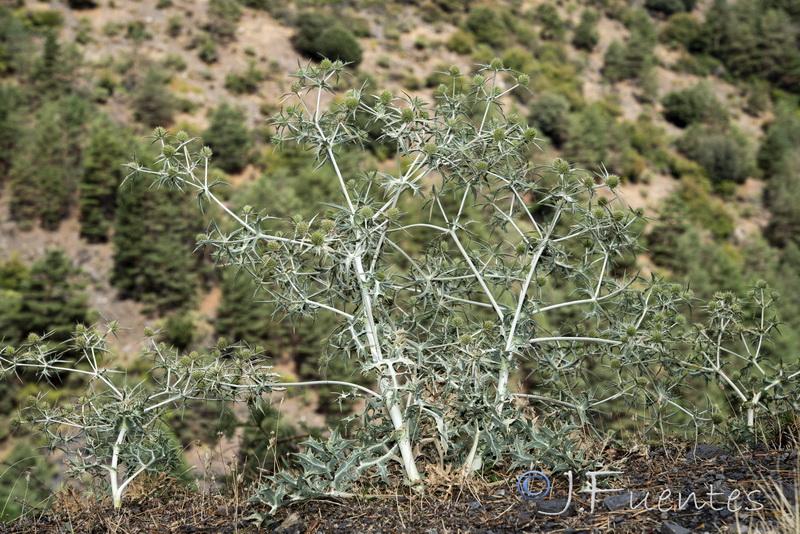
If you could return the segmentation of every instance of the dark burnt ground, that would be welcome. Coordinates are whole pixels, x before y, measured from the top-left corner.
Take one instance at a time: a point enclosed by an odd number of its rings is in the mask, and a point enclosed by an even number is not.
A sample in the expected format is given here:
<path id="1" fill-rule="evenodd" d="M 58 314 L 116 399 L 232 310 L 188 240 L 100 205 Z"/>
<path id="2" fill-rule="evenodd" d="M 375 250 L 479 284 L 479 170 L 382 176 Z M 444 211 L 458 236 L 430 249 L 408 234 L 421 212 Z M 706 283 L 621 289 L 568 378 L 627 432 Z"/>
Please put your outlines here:
<path id="1" fill-rule="evenodd" d="M 584 476 L 575 478 L 571 501 L 565 514 L 547 517 L 542 511 L 560 512 L 567 503 L 567 476 L 553 476 L 554 493 L 542 501 L 529 501 L 519 497 L 514 473 L 507 482 L 462 485 L 441 475 L 435 477 L 440 485 L 429 484 L 427 495 L 416 495 L 401 486 L 396 495 L 342 500 L 315 500 L 292 504 L 269 518 L 264 508 L 231 496 L 177 493 L 163 483 L 157 491 L 137 495 L 134 491 L 120 512 L 115 512 L 107 505 L 89 503 L 72 495 L 62 495 L 54 510 L 38 516 L 31 514 L 3 530 L 9 533 L 241 533 L 264 532 L 299 533 L 433 533 L 588 532 L 653 532 L 675 534 L 690 532 L 743 532 L 764 520 L 775 525 L 788 519 L 797 524 L 798 451 L 778 451 L 757 448 L 738 454 L 702 444 L 695 449 L 664 449 L 638 454 L 609 450 L 605 452 L 607 470 L 624 471 L 618 477 L 597 477 L 599 489 L 617 488 L 623 491 L 598 494 L 594 512 L 590 511 L 590 494 L 581 492 L 588 479 Z M 689 505 L 678 511 L 679 500 Z M 775 504 L 783 496 L 788 505 Z M 259 525 L 253 514 L 264 517 Z"/>

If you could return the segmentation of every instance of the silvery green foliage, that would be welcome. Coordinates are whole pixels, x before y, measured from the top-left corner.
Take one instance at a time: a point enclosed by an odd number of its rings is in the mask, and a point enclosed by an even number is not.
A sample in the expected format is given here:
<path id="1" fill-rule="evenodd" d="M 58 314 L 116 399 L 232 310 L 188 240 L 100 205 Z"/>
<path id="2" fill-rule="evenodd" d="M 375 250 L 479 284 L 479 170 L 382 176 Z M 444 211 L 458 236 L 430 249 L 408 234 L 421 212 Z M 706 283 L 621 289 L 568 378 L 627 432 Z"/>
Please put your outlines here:
<path id="1" fill-rule="evenodd" d="M 66 353 L 56 353 L 48 345 L 46 339 L 32 334 L 27 343 L 16 349 L 7 348 L 0 358 L 0 373 L 6 375 L 34 374 L 47 381 L 73 374 L 86 379 L 84 394 L 71 402 L 49 403 L 43 394 L 30 398 L 16 423 L 38 426 L 51 451 L 64 450 L 70 476 L 91 475 L 93 481 L 105 487 L 111 494 L 115 507 L 119 507 L 126 489 L 135 478 L 144 472 L 171 473 L 179 464 L 179 454 L 174 439 L 168 433 L 167 416 L 191 400 L 233 401 L 252 400 L 273 389 L 275 375 L 261 357 L 243 345 L 226 346 L 220 351 L 205 355 L 194 353 L 183 355 L 154 342 L 140 357 L 152 360 L 152 367 L 140 382 L 130 382 L 127 373 L 109 368 L 111 356 L 105 341 L 118 327 L 113 323 L 105 329 L 78 326 Z"/>
<path id="2" fill-rule="evenodd" d="M 671 422 L 693 432 L 712 421 L 712 410 L 683 397 L 687 349 L 697 343 L 697 330 L 687 326 L 682 312 L 692 296 L 675 285 L 612 274 L 620 256 L 635 252 L 639 213 L 625 208 L 616 196 L 619 178 L 604 171 L 592 176 L 559 159 L 549 166 L 534 166 L 528 158 L 537 134 L 514 116 L 504 114 L 502 102 L 511 91 L 523 90 L 528 77 L 504 68 L 498 59 L 467 78 L 454 67 L 447 73 L 453 81 L 437 88 L 435 105 L 385 91 L 370 95 L 366 88 L 350 90 L 332 104 L 322 105 L 324 93 L 334 93 L 344 65 L 327 61 L 297 71 L 290 102 L 273 120 L 275 144 L 293 143 L 313 152 L 319 164 L 333 167 L 341 193 L 340 203 L 320 207 L 321 214 L 311 220 L 278 219 L 249 206 L 233 209 L 216 196 L 208 148 L 198 148 L 184 131 L 174 136 L 159 128 L 153 136 L 163 152 L 154 170 L 131 163 L 132 175 L 153 174 L 157 183 L 192 192 L 202 208 L 210 204 L 223 211 L 238 225 L 232 232 L 215 223 L 197 242 L 211 248 L 218 263 L 247 271 L 256 282 L 259 300 L 269 301 L 290 318 L 313 317 L 323 309 L 341 320 L 325 341 L 328 358 L 353 358 L 376 385 L 375 390 L 353 388 L 349 395 L 364 395 L 367 407 L 356 435 L 346 442 L 335 432 L 326 443 L 307 442 L 307 452 L 298 456 L 302 472 L 277 474 L 258 496 L 275 508 L 290 498 L 346 493 L 355 475 L 384 477 L 399 466 L 409 484 L 421 484 L 420 465 L 434 463 L 470 474 L 485 466 L 502 465 L 512 470 L 533 465 L 559 470 L 587 468 L 577 438 L 593 435 L 602 419 L 632 415 L 660 433 Z M 368 137 L 365 127 L 397 146 L 396 169 L 345 176 L 336 160 L 343 151 L 361 146 Z M 520 391 L 515 373 L 521 366 L 530 371 L 534 391 Z M 417 236 L 424 241 L 421 254 L 408 244 Z M 700 343 L 698 353 L 707 354 L 710 346 Z"/>
<path id="3" fill-rule="evenodd" d="M 719 292 L 705 305 L 708 316 L 707 324 L 695 326 L 693 343 L 694 349 L 681 363 L 689 376 L 701 377 L 707 384 L 714 384 L 725 392 L 735 412 L 739 412 L 740 416 L 732 420 L 731 429 L 752 439 L 756 430 L 756 415 L 778 418 L 788 415 L 790 420 L 800 412 L 800 361 L 793 355 L 777 360 L 769 357 L 768 348 L 779 323 L 772 306 L 780 295 L 768 287 L 766 281 L 758 281 L 750 291 L 747 299 L 742 299 L 730 292 Z M 712 404 L 709 408 L 716 423 L 724 421 L 723 408 Z"/>

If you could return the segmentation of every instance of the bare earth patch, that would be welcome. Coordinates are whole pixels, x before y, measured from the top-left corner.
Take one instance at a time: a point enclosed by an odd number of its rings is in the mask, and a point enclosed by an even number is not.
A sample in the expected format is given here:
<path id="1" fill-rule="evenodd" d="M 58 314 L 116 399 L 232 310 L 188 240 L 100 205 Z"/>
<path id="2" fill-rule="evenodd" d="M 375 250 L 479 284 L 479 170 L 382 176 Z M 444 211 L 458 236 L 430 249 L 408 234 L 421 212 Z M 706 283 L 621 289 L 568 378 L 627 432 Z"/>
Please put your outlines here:
<path id="1" fill-rule="evenodd" d="M 659 450 L 632 452 L 605 450 L 601 471 L 621 471 L 619 478 L 597 477 L 597 488 L 618 490 L 607 493 L 597 493 L 593 512 L 589 493 L 580 491 L 589 478 L 576 476 L 569 503 L 567 476 L 553 475 L 554 495 L 539 501 L 523 500 L 516 487 L 517 473 L 490 473 L 498 482 L 464 482 L 439 472 L 429 472 L 430 485 L 424 495 L 415 494 L 402 485 L 380 495 L 366 487 L 362 497 L 345 500 L 311 500 L 289 505 L 271 517 L 263 506 L 246 502 L 242 488 L 223 494 L 188 494 L 179 486 L 160 480 L 154 490 L 138 489 L 120 512 L 115 512 L 106 504 L 90 503 L 70 493 L 61 495 L 53 512 L 31 514 L 10 526 L 9 534 L 72 532 L 91 533 L 114 532 L 139 533 L 241 533 L 252 532 L 309 533 L 426 533 L 607 532 L 633 533 L 746 532 L 746 527 L 797 516 L 798 450 L 770 450 L 762 446 L 736 453 L 712 445 L 685 446 L 668 445 Z M 680 511 L 678 499 L 688 504 Z"/>

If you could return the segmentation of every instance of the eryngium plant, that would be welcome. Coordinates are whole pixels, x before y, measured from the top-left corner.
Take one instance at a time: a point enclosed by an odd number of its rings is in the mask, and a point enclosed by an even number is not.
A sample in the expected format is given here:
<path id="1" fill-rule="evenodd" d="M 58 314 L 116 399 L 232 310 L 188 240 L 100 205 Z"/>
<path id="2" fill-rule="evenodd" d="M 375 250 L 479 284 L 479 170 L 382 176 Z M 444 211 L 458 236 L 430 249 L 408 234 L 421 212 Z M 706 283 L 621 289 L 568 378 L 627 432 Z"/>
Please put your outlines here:
<path id="1" fill-rule="evenodd" d="M 145 472 L 170 473 L 181 463 L 175 441 L 167 431 L 167 415 L 181 408 L 187 401 L 198 400 L 229 401 L 256 399 L 273 388 L 275 375 L 260 356 L 243 345 L 226 346 L 224 355 L 218 351 L 206 355 L 192 354 L 182 355 L 153 341 L 141 357 L 153 359 L 153 366 L 141 381 L 131 383 L 126 373 L 108 367 L 111 356 L 106 344 L 107 336 L 119 328 L 114 322 L 104 329 L 78 326 L 70 343 L 69 352 L 55 353 L 43 337 L 32 334 L 26 343 L 17 349 L 7 348 L 0 357 L 0 374 L 33 375 L 48 381 L 74 374 L 87 380 L 84 394 L 72 402 L 49 403 L 44 395 L 31 396 L 16 423 L 38 426 L 51 451 L 60 450 L 66 452 L 66 462 L 71 476 L 91 475 L 93 481 L 108 488 L 115 508 L 119 508 L 126 489 L 135 478 Z"/>
<path id="2" fill-rule="evenodd" d="M 741 299 L 731 292 L 719 292 L 705 305 L 708 319 L 705 325 L 695 325 L 693 344 L 694 348 L 681 362 L 689 376 L 700 376 L 708 383 L 717 385 L 727 398 L 733 412 L 740 415 L 731 420 L 730 429 L 751 438 L 756 431 L 756 415 L 760 413 L 778 419 L 786 416 L 795 417 L 800 413 L 800 390 L 797 379 L 800 375 L 800 361 L 792 354 L 780 359 L 771 358 L 767 349 L 771 344 L 771 338 L 779 323 L 773 308 L 779 294 L 770 289 L 765 281 L 758 281 L 750 291 L 747 299 Z M 722 419 L 721 409 L 712 405 L 709 409 L 718 421 Z"/>
<path id="3" fill-rule="evenodd" d="M 231 208 L 216 195 L 208 147 L 199 148 L 184 131 L 173 136 L 158 128 L 153 136 L 163 152 L 155 169 L 131 163 L 132 177 L 142 172 L 156 177 L 154 183 L 193 192 L 201 208 L 211 204 L 231 218 L 236 227 L 228 232 L 215 222 L 197 242 L 212 249 L 218 263 L 245 271 L 255 280 L 260 300 L 271 302 L 289 318 L 312 318 L 322 311 L 336 315 L 340 322 L 324 343 L 328 358 L 353 358 L 374 382 L 376 390 L 352 389 L 349 394 L 365 396 L 366 406 L 360 431 L 346 441 L 336 432 L 325 445 L 313 441 L 299 458 L 302 473 L 282 473 L 259 496 L 274 507 L 292 498 L 323 494 L 346 494 L 355 477 L 389 476 L 390 467 L 400 465 L 409 484 L 421 484 L 420 465 L 433 462 L 468 474 L 498 463 L 511 470 L 535 464 L 553 469 L 579 468 L 582 459 L 574 440 L 610 408 L 634 412 L 652 428 L 661 429 L 672 420 L 693 430 L 711 418 L 680 398 L 684 351 L 693 342 L 681 313 L 688 297 L 678 286 L 612 274 L 619 257 L 635 252 L 639 213 L 624 208 L 615 194 L 620 179 L 604 170 L 592 176 L 559 159 L 549 166 L 533 166 L 528 156 L 537 139 L 535 131 L 502 110 L 505 96 L 524 87 L 529 79 L 494 60 L 469 79 L 452 67 L 450 83 L 438 87 L 435 104 L 385 91 L 369 95 L 365 88 L 348 91 L 331 105 L 323 105 L 323 94 L 334 92 L 344 65 L 328 61 L 298 70 L 290 95 L 294 100 L 273 119 L 275 144 L 294 143 L 314 153 L 319 165 L 329 165 L 335 174 L 342 198 L 311 220 L 279 219 L 251 207 Z M 365 129 L 382 131 L 382 140 L 397 147 L 395 169 L 345 175 L 339 164 L 340 154 L 368 139 Z M 516 380 L 522 363 L 536 389 L 523 392 Z"/>

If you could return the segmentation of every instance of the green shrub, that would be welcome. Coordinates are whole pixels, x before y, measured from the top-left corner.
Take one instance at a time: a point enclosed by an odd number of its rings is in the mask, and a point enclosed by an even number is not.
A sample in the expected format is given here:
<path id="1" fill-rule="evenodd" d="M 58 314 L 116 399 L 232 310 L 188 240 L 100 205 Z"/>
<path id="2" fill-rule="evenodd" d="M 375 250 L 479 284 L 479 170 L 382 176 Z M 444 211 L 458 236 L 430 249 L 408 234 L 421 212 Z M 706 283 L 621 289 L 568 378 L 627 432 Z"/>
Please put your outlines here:
<path id="1" fill-rule="evenodd" d="M 345 27 L 353 33 L 355 37 L 362 38 L 366 38 L 371 37 L 372 34 L 369 22 L 366 18 L 355 16 L 349 16 L 344 18 L 342 22 Z"/>
<path id="2" fill-rule="evenodd" d="M 724 71 L 724 68 L 719 60 L 709 55 L 703 54 L 694 54 L 684 53 L 679 58 L 671 67 L 673 71 L 702 76 L 707 76 L 717 74 Z"/>
<path id="3" fill-rule="evenodd" d="M 25 22 L 31 27 L 36 30 L 57 29 L 64 25 L 64 17 L 61 12 L 53 10 L 30 10 L 25 12 Z"/>
<path id="4" fill-rule="evenodd" d="M 502 57 L 503 63 L 506 67 L 511 69 L 528 72 L 532 71 L 537 62 L 532 53 L 524 48 L 518 47 L 510 47 L 505 50 Z"/>
<path id="5" fill-rule="evenodd" d="M 580 21 L 574 31 L 572 42 L 575 47 L 582 50 L 591 51 L 596 47 L 599 42 L 600 36 L 596 27 L 599 15 L 596 11 L 589 9 L 585 9 L 581 14 Z"/>
<path id="6" fill-rule="evenodd" d="M 681 128 L 695 123 L 722 124 L 727 121 L 727 113 L 714 94 L 711 86 L 705 82 L 698 82 L 697 84 L 687 89 L 668 93 L 662 100 L 664 108 L 664 117 L 670 122 Z"/>
<path id="7" fill-rule="evenodd" d="M 167 32 L 170 37 L 177 37 L 181 33 L 183 26 L 183 18 L 177 15 L 173 15 L 168 18 L 167 23 Z"/>
<path id="8" fill-rule="evenodd" d="M 475 38 L 472 33 L 457 29 L 451 35 L 447 42 L 447 48 L 451 51 L 463 55 L 467 55 L 471 53 L 475 45 Z"/>
<path id="9" fill-rule="evenodd" d="M 613 40 L 605 51 L 602 72 L 604 78 L 612 82 L 617 82 L 628 78 L 630 74 L 626 59 L 625 48 L 623 44 L 617 40 Z"/>
<path id="10" fill-rule="evenodd" d="M 215 41 L 221 44 L 225 44 L 235 40 L 237 25 L 241 15 L 241 7 L 237 0 L 210 0 L 208 5 L 207 16 L 207 22 L 203 25 L 203 29 L 211 35 Z"/>
<path id="11" fill-rule="evenodd" d="M 321 12 L 313 11 L 305 11 L 298 14 L 294 22 L 295 34 L 292 38 L 292 43 L 297 51 L 313 59 L 320 60 L 324 58 L 345 61 L 358 67 L 363 57 L 361 47 L 353 34 L 341 25 L 337 19 Z"/>
<path id="12" fill-rule="evenodd" d="M 541 132 L 549 137 L 553 144 L 557 147 L 562 146 L 568 136 L 570 122 L 569 119 L 570 104 L 568 100 L 559 94 L 546 93 L 533 100 L 529 108 L 529 117 L 532 124 Z"/>
<path id="13" fill-rule="evenodd" d="M 776 173 L 767 184 L 765 192 L 765 204 L 770 213 L 769 223 L 764 229 L 764 235 L 771 244 L 783 248 L 794 246 L 800 248 L 800 211 L 797 206 L 800 195 L 800 167 L 797 166 L 800 160 L 795 150 L 786 154 L 774 168 Z"/>
<path id="14" fill-rule="evenodd" d="M 476 42 L 499 48 L 505 45 L 508 39 L 508 28 L 503 20 L 502 16 L 494 8 L 487 6 L 478 6 L 471 9 L 465 21 L 465 28 L 474 35 Z"/>
<path id="15" fill-rule="evenodd" d="M 264 72 L 256 67 L 255 61 L 251 60 L 246 71 L 240 74 L 232 73 L 226 75 L 225 82 L 225 88 L 235 94 L 254 93 L 258 90 L 258 86 L 265 78 Z"/>
<path id="16" fill-rule="evenodd" d="M 41 336 L 47 336 L 53 348 L 67 349 L 66 344 L 76 323 L 84 323 L 89 320 L 88 295 L 82 291 L 86 285 L 86 273 L 73 265 L 72 260 L 62 250 L 52 249 L 46 251 L 44 256 L 35 261 L 29 268 L 19 264 L 15 265 L 13 258 L 0 266 L 0 273 L 5 275 L 0 289 L 17 293 L 19 298 L 16 306 L 0 310 L 0 324 L 6 327 L 1 345 L 22 343 L 32 333 Z"/>
<path id="17" fill-rule="evenodd" d="M 110 21 L 105 24 L 103 28 L 103 32 L 106 36 L 111 37 L 117 36 L 123 31 L 123 26 L 120 22 Z"/>
<path id="18" fill-rule="evenodd" d="M 757 158 L 758 165 L 764 172 L 766 177 L 773 178 L 780 175 L 785 168 L 785 159 L 792 153 L 797 151 L 800 146 L 800 118 L 794 105 L 784 104 L 777 108 L 776 116 L 768 126 L 758 151 Z"/>
<path id="19" fill-rule="evenodd" d="M 196 319 L 189 313 L 184 312 L 173 314 L 168 317 L 164 323 L 164 329 L 160 334 L 160 339 L 170 345 L 179 350 L 186 350 L 191 345 L 196 332 Z"/>
<path id="20" fill-rule="evenodd" d="M 630 30 L 630 36 L 624 45 L 616 40 L 611 43 L 604 56 L 603 76 L 609 81 L 614 82 L 629 79 L 644 79 L 656 60 L 653 54 L 653 49 L 657 41 L 655 26 L 645 10 L 638 9 L 631 9 L 625 16 L 625 24 Z"/>
<path id="21" fill-rule="evenodd" d="M 143 41 L 152 39 L 152 35 L 147 28 L 147 26 L 144 21 L 136 20 L 128 23 L 126 31 L 127 37 L 136 43 L 142 43 Z"/>
<path id="22" fill-rule="evenodd" d="M 570 160 L 581 166 L 598 166 L 602 164 L 612 172 L 621 173 L 622 169 L 623 156 L 626 151 L 627 140 L 623 131 L 617 124 L 613 115 L 602 102 L 595 102 L 585 107 L 580 113 L 571 116 L 564 153 Z"/>
<path id="23" fill-rule="evenodd" d="M 701 165 L 705 170 L 709 179 L 718 191 L 729 193 L 732 185 L 742 183 L 754 169 L 750 148 L 746 138 L 737 132 L 730 130 L 708 129 L 693 124 L 677 142 L 678 149 L 688 157 Z"/>
<path id="24" fill-rule="evenodd" d="M 57 470 L 44 456 L 32 449 L 37 445 L 34 437 L 19 437 L 5 443 L 13 448 L 3 457 L 0 466 L 0 471 L 3 475 L 0 479 L 0 502 L 4 503 L 0 517 L 0 522 L 5 523 L 31 511 L 30 504 L 35 503 L 37 508 L 43 505 L 47 507 L 54 496 L 49 482 L 57 477 Z M 9 424 L 9 429 L 14 428 Z"/>
<path id="25" fill-rule="evenodd" d="M 645 7 L 649 10 L 661 13 L 668 16 L 685 11 L 691 11 L 694 7 L 696 0 L 645 0 Z"/>
<path id="26" fill-rule="evenodd" d="M 664 129 L 656 124 L 650 116 L 641 114 L 634 123 L 626 121 L 622 124 L 633 149 L 662 170 L 668 170 L 670 161 L 670 155 L 667 148 L 667 137 Z"/>
<path id="27" fill-rule="evenodd" d="M 697 42 L 702 33 L 702 24 L 693 14 L 687 13 L 676 13 L 669 18 L 667 22 L 663 27 L 659 35 L 660 41 L 666 44 L 685 48 L 689 50 L 694 50 L 697 46 Z"/>
<path id="28" fill-rule="evenodd" d="M 191 42 L 191 46 L 197 49 L 199 58 L 204 62 L 208 64 L 215 63 L 218 59 L 218 45 L 208 33 L 204 32 L 198 32 Z"/>
<path id="29" fill-rule="evenodd" d="M 84 45 L 90 43 L 93 39 L 91 34 L 92 32 L 92 26 L 91 22 L 88 18 L 84 17 L 80 17 L 78 20 L 78 24 L 76 28 L 75 41 L 80 44 Z"/>
<path id="30" fill-rule="evenodd" d="M 566 30 L 566 26 L 564 20 L 560 18 L 558 11 L 555 5 L 551 3 L 543 3 L 538 5 L 535 12 L 537 20 L 542 27 L 540 31 L 540 37 L 545 40 L 552 40 L 559 41 L 563 40 Z"/>
<path id="31" fill-rule="evenodd" d="M 359 65 L 363 59 L 362 50 L 359 43 L 351 32 L 345 28 L 340 26 L 334 26 L 326 30 L 319 36 L 316 47 L 316 55 L 319 59 L 326 58 L 333 60 L 340 60 L 351 64 L 355 67 Z"/>
<path id="32" fill-rule="evenodd" d="M 169 71 L 184 71 L 187 67 L 187 62 L 181 54 L 170 53 L 165 56 L 161 62 L 163 68 Z"/>

